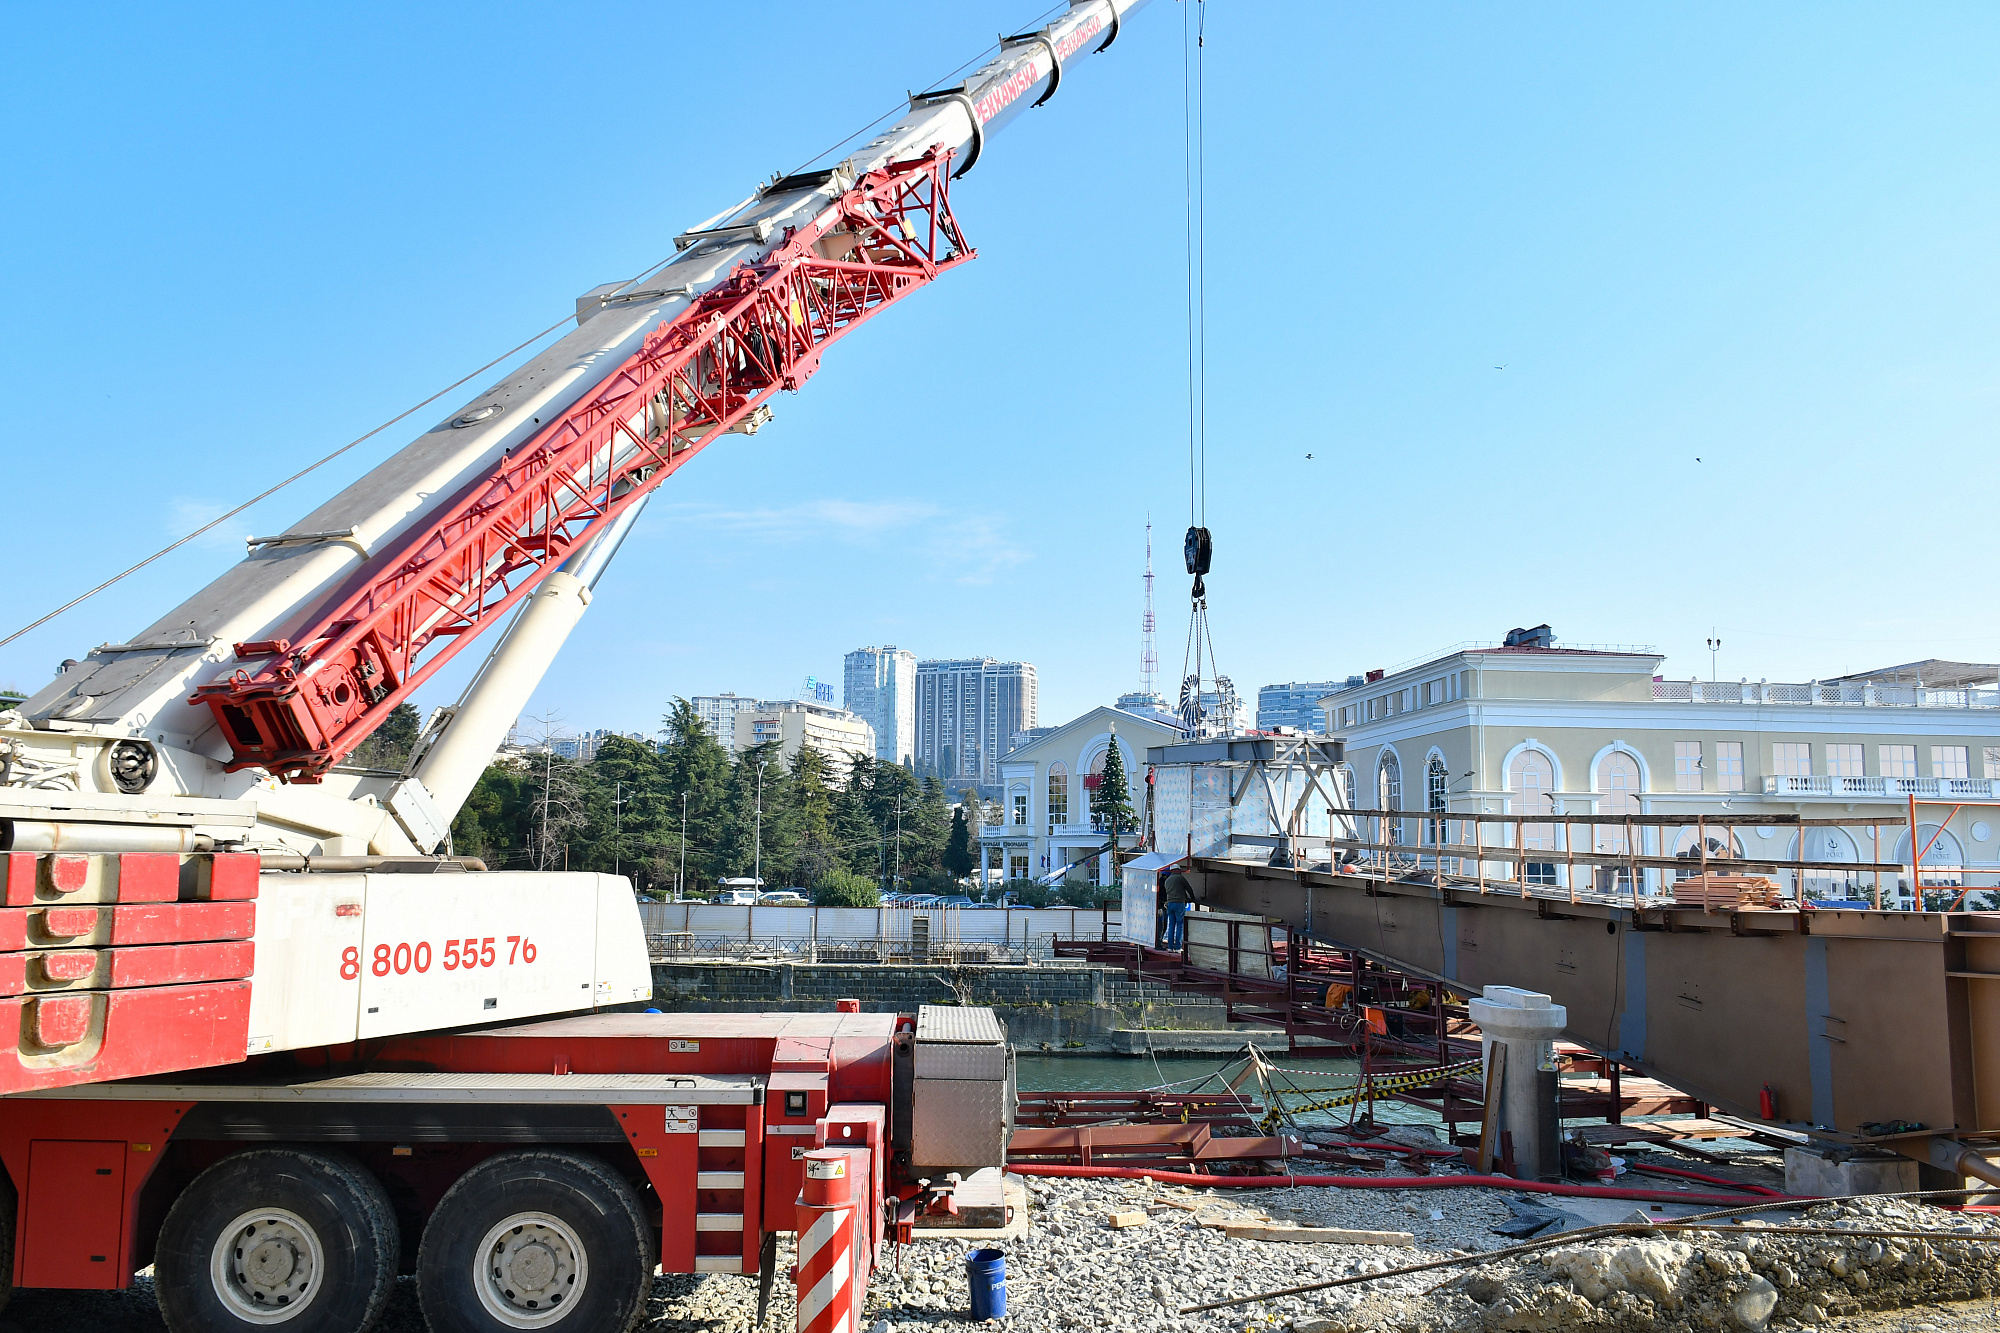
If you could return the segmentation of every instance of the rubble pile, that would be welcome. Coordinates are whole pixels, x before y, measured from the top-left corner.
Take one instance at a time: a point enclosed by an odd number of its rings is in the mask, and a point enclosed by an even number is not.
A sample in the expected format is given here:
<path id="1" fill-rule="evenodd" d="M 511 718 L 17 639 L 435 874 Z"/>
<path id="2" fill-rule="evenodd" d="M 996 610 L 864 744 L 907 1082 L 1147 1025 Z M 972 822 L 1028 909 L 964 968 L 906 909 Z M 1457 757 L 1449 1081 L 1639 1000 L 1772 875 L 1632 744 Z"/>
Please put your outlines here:
<path id="1" fill-rule="evenodd" d="M 1728 1233 L 1620 1235 L 1544 1251 L 1475 1268 L 1437 1290 L 1419 1308 L 1364 1292 L 1329 1303 L 1328 1317 L 1294 1323 L 1300 1333 L 1335 1333 L 1388 1327 L 1436 1333 L 1566 1333 L 1570 1330 L 1638 1330 L 1647 1333 L 1700 1333 L 1809 1327 L 1856 1312 L 1975 1299 L 2000 1289 L 2000 1244 L 1961 1240 L 1784 1236 L 1752 1220 Z M 1981 1231 L 2000 1241 L 2000 1226 L 1983 1216 L 1960 1216 L 1897 1200 L 1857 1200 L 1808 1210 L 1804 1224 L 1853 1230 Z"/>

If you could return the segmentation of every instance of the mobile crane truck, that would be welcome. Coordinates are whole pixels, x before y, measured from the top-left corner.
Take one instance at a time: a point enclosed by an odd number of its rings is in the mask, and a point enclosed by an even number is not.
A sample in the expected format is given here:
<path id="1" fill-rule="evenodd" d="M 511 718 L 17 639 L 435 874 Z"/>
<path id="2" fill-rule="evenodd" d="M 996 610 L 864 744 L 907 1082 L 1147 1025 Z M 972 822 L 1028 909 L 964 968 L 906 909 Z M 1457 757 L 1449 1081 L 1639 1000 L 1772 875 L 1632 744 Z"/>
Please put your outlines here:
<path id="1" fill-rule="evenodd" d="M 677 236 L 670 263 L 578 298 L 575 329 L 280 534 L 250 540 L 246 559 L 127 642 L 101 644 L 0 720 L 0 1245 L 7 1288 L 123 1288 L 148 1264 L 173 1333 L 361 1333 L 378 1315 L 397 1275 L 414 1272 L 425 1317 L 441 1333 L 544 1328 L 617 1333 L 637 1321 L 654 1270 L 759 1274 L 768 1296 L 776 1232 L 847 1238 L 801 1257 L 800 1328 L 852 1326 L 878 1255 L 925 1179 L 1001 1163 L 1011 1114 L 1011 1056 L 990 1010 L 700 1016 L 629 1012 L 653 994 L 647 946 L 628 881 L 600 874 L 493 871 L 449 851 L 450 822 L 590 600 L 592 588 L 657 487 L 715 439 L 756 432 L 845 332 L 973 256 L 949 204 L 949 181 L 975 167 L 993 130 L 1054 94 L 1071 65 L 1112 45 L 1139 0 L 1075 0 L 1051 24 L 1012 36 L 964 83 L 911 96 L 908 113 L 833 168 L 771 178 L 741 202 Z M 494 644 L 456 705 L 435 710 L 399 772 L 342 763 L 397 705 L 489 628 Z"/>

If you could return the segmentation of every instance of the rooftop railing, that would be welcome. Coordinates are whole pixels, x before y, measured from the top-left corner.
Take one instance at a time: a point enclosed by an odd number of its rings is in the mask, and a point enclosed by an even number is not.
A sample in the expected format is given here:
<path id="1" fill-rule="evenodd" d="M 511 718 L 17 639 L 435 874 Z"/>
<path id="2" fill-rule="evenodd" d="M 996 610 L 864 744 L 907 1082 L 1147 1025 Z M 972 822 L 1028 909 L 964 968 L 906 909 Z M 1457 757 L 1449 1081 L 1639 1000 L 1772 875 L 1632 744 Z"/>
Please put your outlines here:
<path id="1" fill-rule="evenodd" d="M 1653 681 L 1653 698 L 1665 702 L 1797 705 L 1812 706 L 1904 707 L 1950 709 L 2000 708 L 2000 688 L 1931 689 L 1917 686 L 1844 682 L 1805 682 L 1666 680 Z"/>
<path id="2" fill-rule="evenodd" d="M 1767 775 L 1763 780 L 1763 794 L 1781 796 L 1820 796 L 1834 798 L 1902 798 L 1912 796 L 1925 799 L 1962 799 L 1985 800 L 1994 798 L 1996 783 L 1993 779 L 1877 776 L 1838 776 L 1822 775 L 1800 776 Z"/>

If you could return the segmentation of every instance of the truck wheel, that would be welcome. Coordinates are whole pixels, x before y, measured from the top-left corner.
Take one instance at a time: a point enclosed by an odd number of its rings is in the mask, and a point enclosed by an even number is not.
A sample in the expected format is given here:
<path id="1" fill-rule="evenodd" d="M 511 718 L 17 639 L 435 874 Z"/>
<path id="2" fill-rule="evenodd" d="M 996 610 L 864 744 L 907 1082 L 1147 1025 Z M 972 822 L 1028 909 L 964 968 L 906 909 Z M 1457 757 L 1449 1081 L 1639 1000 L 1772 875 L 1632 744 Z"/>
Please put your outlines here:
<path id="1" fill-rule="evenodd" d="M 518 1151 L 491 1157 L 461 1177 L 440 1200 L 425 1229 L 418 1257 L 418 1296 L 431 1333 L 491 1333 L 562 1325 L 576 1333 L 627 1333 L 642 1313 L 654 1265 L 650 1232 L 637 1195 L 621 1176 L 594 1158 L 553 1151 Z"/>
<path id="2" fill-rule="evenodd" d="M 176 1199 L 161 1225 L 155 1259 L 155 1286 L 163 1320 L 172 1333 L 218 1333 L 282 1325 L 285 1333 L 364 1333 L 378 1318 L 393 1288 L 399 1250 L 397 1225 L 386 1192 L 371 1174 L 345 1158 L 328 1154 L 274 1148 L 246 1151 L 224 1159 L 200 1174 Z"/>

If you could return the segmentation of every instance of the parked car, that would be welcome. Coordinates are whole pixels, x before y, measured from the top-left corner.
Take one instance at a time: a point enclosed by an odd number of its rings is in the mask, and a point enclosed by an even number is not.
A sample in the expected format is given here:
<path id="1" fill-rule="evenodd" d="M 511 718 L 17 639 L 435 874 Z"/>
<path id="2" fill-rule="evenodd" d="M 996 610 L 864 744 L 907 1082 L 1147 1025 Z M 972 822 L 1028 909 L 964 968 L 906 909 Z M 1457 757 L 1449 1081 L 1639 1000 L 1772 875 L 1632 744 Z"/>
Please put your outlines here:
<path id="1" fill-rule="evenodd" d="M 740 889 L 720 890 L 713 899 L 717 905 L 741 905 L 752 906 L 758 904 L 761 896 L 754 890 Z"/>
<path id="2" fill-rule="evenodd" d="M 806 895 L 795 890 L 779 890 L 764 892 L 757 900 L 759 905 L 774 906 L 807 906 L 811 903 Z"/>

